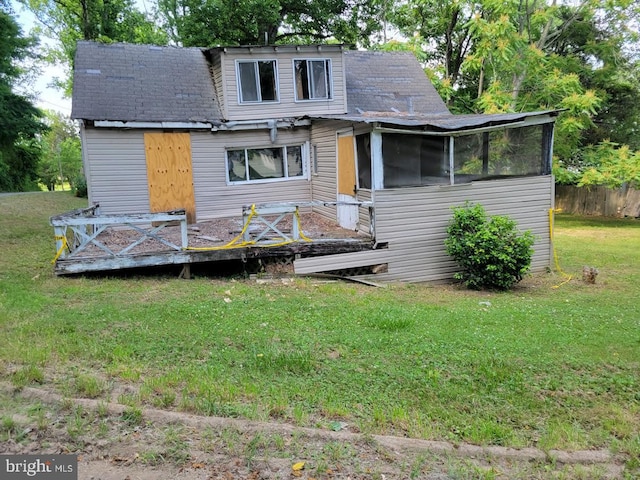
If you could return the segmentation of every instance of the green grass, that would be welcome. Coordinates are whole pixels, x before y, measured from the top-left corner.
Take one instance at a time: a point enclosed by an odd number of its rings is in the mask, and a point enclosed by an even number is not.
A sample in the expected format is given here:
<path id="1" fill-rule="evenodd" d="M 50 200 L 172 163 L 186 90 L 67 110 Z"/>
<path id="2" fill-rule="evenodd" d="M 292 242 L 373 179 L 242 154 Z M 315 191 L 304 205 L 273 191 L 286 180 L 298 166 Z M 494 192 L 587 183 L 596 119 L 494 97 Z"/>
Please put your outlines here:
<path id="1" fill-rule="evenodd" d="M 366 433 L 383 433 L 514 447 L 535 446 L 545 449 L 585 449 L 611 447 L 637 463 L 640 426 L 640 225 L 638 221 L 557 216 L 556 243 L 561 267 L 573 277 L 567 284 L 559 273 L 530 277 L 510 293 L 470 292 L 454 286 L 402 285 L 381 289 L 352 284 L 298 279 L 287 285 L 199 277 L 187 282 L 170 276 L 91 277 L 55 278 L 50 261 L 56 252 L 48 216 L 84 205 L 68 193 L 59 192 L 0 197 L 0 330 L 0 376 L 17 387 L 36 383 L 73 395 L 107 399 L 114 388 L 127 387 L 121 396 L 134 412 L 146 405 L 212 415 L 292 422 L 301 425 L 327 427 L 341 420 Z M 581 282 L 582 265 L 596 266 L 600 273 L 595 286 Z"/>

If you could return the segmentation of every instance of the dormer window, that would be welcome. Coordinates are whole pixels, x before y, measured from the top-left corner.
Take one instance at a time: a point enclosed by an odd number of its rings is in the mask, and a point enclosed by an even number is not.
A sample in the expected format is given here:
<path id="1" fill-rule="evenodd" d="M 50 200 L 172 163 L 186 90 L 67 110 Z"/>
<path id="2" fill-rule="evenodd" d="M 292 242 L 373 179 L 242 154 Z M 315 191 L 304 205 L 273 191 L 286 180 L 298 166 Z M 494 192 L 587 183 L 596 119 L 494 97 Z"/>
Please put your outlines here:
<path id="1" fill-rule="evenodd" d="M 330 59 L 300 59 L 294 61 L 295 83 L 296 101 L 314 100 L 327 100 L 332 98 L 331 71 L 331 63 Z"/>
<path id="2" fill-rule="evenodd" d="M 279 101 L 277 75 L 277 64 L 275 60 L 256 60 L 254 61 L 237 61 L 238 94 L 240 103 L 248 103 L 275 102 Z"/>

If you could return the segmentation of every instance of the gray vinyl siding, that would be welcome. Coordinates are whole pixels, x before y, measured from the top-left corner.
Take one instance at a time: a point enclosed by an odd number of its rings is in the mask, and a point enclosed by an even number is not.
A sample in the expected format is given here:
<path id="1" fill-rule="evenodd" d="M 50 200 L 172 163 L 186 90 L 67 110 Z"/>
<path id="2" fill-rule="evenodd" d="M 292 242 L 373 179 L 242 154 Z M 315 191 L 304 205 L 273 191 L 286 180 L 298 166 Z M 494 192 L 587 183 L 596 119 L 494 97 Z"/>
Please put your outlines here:
<path id="1" fill-rule="evenodd" d="M 238 185 L 227 185 L 226 178 L 225 150 L 229 148 L 248 147 L 265 147 L 307 143 L 309 139 L 309 129 L 279 130 L 276 143 L 272 145 L 268 130 L 211 133 L 205 132 L 192 132 L 191 137 L 192 163 L 197 217 L 199 221 L 214 218 L 241 216 L 242 206 L 257 203 L 263 203 L 293 201 L 311 201 L 311 185 L 308 178 L 301 179 Z"/>
<path id="2" fill-rule="evenodd" d="M 129 130 L 108 130 L 85 128 L 83 138 L 84 142 L 83 149 L 85 154 L 87 182 L 90 186 L 90 193 L 89 204 L 100 203 L 100 212 L 106 214 L 145 213 L 150 211 L 146 165 L 146 161 L 143 131 Z"/>
<path id="3" fill-rule="evenodd" d="M 445 252 L 443 243 L 446 237 L 446 229 L 452 215 L 451 207 L 462 205 L 467 201 L 483 204 L 489 214 L 508 215 L 516 221 L 520 230 L 531 230 L 536 239 L 532 261 L 532 271 L 541 271 L 550 266 L 549 210 L 553 205 L 553 178 L 548 176 L 522 178 L 479 182 L 463 185 L 436 187 L 422 187 L 406 189 L 395 189 L 376 191 L 376 241 L 389 243 L 390 251 L 388 257 L 389 267 L 386 280 L 421 281 L 449 280 L 458 269 L 456 265 Z"/>
<path id="4" fill-rule="evenodd" d="M 311 197 L 310 181 L 306 178 L 302 179 L 241 185 L 226 185 L 225 149 L 229 147 L 263 147 L 272 145 L 268 130 L 259 131 L 209 133 L 205 132 L 191 132 L 192 167 L 197 220 L 241 215 L 243 204 L 291 201 L 309 201 Z M 143 130 L 112 130 L 87 128 L 84 133 L 88 181 L 91 193 L 89 203 L 100 203 L 101 213 L 144 213 L 150 211 Z M 307 129 L 279 131 L 275 146 L 307 143 L 309 134 Z"/>
<path id="5" fill-rule="evenodd" d="M 318 159 L 318 173 L 312 176 L 312 200 L 334 202 L 337 198 L 337 169 L 336 132 L 353 127 L 350 122 L 314 122 L 311 131 L 311 143 L 316 146 Z M 359 207 L 358 231 L 365 234 L 370 234 L 370 220 L 369 207 Z M 336 207 L 313 207 L 315 211 L 330 220 L 337 221 Z M 372 192 L 368 190 L 359 190 L 357 194 L 358 201 L 372 201 Z M 370 127 L 360 128 L 356 125 L 355 135 L 369 131 Z"/>
<path id="6" fill-rule="evenodd" d="M 216 81 L 216 90 L 223 93 L 223 113 L 228 120 L 260 120 L 272 118 L 289 118 L 317 114 L 341 114 L 346 113 L 346 94 L 343 57 L 341 52 L 332 52 L 323 51 L 312 53 L 276 52 L 256 54 L 248 53 L 220 54 L 221 61 L 220 70 L 222 74 L 222 90 Z M 259 60 L 277 60 L 279 97 L 279 102 L 268 102 L 253 104 L 239 104 L 238 87 L 236 75 L 236 60 Z M 332 99 L 321 101 L 295 101 L 295 86 L 293 74 L 293 59 L 326 59 L 331 59 L 332 71 Z"/>
<path id="7" fill-rule="evenodd" d="M 311 144 L 315 146 L 317 150 L 317 156 L 318 170 L 317 174 L 312 175 L 312 199 L 315 201 L 324 201 L 331 202 L 336 201 L 337 197 L 336 171 L 337 163 L 336 138 L 336 126 L 335 122 L 314 122 L 311 129 Z M 337 221 L 336 211 L 336 207 L 314 207 L 315 211 L 330 220 Z"/>
<path id="8" fill-rule="evenodd" d="M 456 265 L 445 252 L 444 243 L 447 227 L 452 215 L 451 207 L 462 205 L 467 201 L 482 204 L 490 214 L 508 215 L 516 221 L 520 230 L 531 230 L 535 237 L 532 272 L 544 271 L 551 263 L 551 250 L 549 228 L 549 209 L 553 207 L 553 176 L 543 176 L 479 182 L 464 185 L 423 187 L 381 190 L 375 192 L 375 218 L 376 242 L 389 244 L 384 259 L 388 266 L 388 272 L 370 277 L 382 281 L 398 281 L 413 282 L 450 280 L 458 269 Z M 360 255 L 362 265 L 370 265 L 373 257 L 358 252 L 334 258 L 327 256 L 323 270 L 333 270 L 341 268 L 341 264 L 355 264 Z M 302 261 L 299 268 L 308 268 Z"/>
<path id="9" fill-rule="evenodd" d="M 371 229 L 371 220 L 370 207 L 366 206 L 360 206 L 358 213 L 358 222 L 357 226 L 358 232 L 364 234 L 368 235 L 372 234 Z M 366 202 L 372 201 L 373 195 L 371 190 L 359 190 L 357 196 L 359 201 Z"/>

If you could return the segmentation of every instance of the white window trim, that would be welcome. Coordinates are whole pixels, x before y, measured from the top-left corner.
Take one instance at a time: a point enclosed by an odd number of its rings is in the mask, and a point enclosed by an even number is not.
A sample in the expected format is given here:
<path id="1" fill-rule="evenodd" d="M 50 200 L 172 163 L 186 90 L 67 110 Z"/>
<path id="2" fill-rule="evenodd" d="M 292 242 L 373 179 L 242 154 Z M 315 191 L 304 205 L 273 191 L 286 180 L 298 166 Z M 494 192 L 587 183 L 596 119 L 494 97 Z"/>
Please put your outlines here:
<path id="1" fill-rule="evenodd" d="M 280 99 L 279 76 L 278 72 L 279 68 L 277 59 L 273 58 L 262 58 L 258 59 L 237 59 L 235 60 L 237 100 L 239 105 L 249 105 L 272 104 L 276 104 L 280 103 Z M 276 100 L 268 100 L 246 101 L 242 99 L 241 83 L 240 74 L 240 69 L 239 65 L 242 63 L 253 63 L 257 66 L 258 62 L 270 62 L 274 62 L 274 77 L 276 92 Z M 257 91 L 259 92 L 260 97 L 262 97 L 258 76 L 255 77 Z M 255 71 L 259 73 L 259 69 Z"/>
<path id="2" fill-rule="evenodd" d="M 285 182 L 299 180 L 309 180 L 309 141 L 302 143 L 295 143 L 280 145 L 241 147 L 230 147 L 225 149 L 225 170 L 226 182 L 228 186 Z M 263 148 L 285 148 L 283 159 L 283 172 L 286 176 L 275 178 L 251 180 L 247 180 L 231 181 L 229 175 L 229 166 L 228 151 L 244 150 L 245 162 L 245 171 L 248 172 L 248 165 L 247 150 L 257 150 Z M 290 177 L 288 175 L 288 164 L 286 160 L 286 147 L 297 147 L 300 146 L 302 151 L 302 175 Z"/>
<path id="3" fill-rule="evenodd" d="M 332 59 L 330 58 L 294 58 L 292 61 L 292 72 L 294 95 L 294 103 L 322 102 L 334 101 L 334 93 Z M 299 99 L 297 93 L 296 71 L 295 67 L 296 61 L 323 61 L 328 62 L 329 68 L 328 77 L 328 84 L 327 86 L 331 95 L 325 98 L 319 98 Z"/>

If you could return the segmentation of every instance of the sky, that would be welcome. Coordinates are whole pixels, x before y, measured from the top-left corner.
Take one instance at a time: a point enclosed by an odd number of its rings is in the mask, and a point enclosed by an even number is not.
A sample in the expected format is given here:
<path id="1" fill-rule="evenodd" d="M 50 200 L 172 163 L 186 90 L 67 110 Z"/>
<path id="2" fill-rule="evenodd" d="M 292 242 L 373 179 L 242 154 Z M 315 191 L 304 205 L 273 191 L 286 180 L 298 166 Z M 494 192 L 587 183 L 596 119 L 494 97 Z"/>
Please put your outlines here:
<path id="1" fill-rule="evenodd" d="M 36 106 L 42 109 L 53 110 L 60 112 L 68 116 L 71 112 L 71 99 L 63 97 L 62 91 L 50 86 L 55 77 L 63 78 L 65 73 L 63 68 L 45 64 L 40 64 L 41 74 L 33 87 L 37 95 Z M 32 29 L 36 26 L 36 21 L 32 13 L 27 10 L 21 5 L 14 2 L 12 5 L 15 11 L 17 21 L 21 26 L 24 34 L 29 34 Z M 52 41 L 40 36 L 40 45 L 50 43 Z M 29 88 L 26 93 L 32 93 L 31 88 Z"/>

